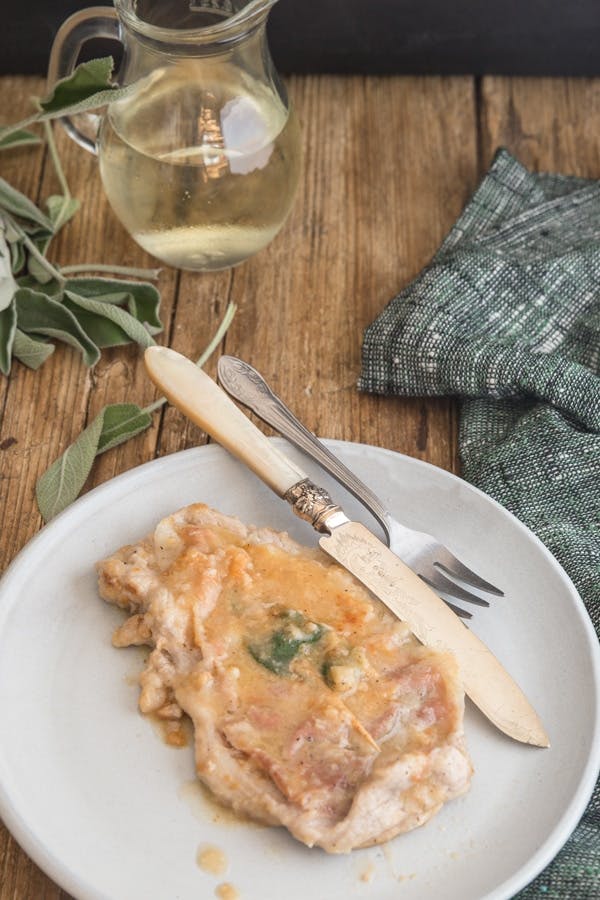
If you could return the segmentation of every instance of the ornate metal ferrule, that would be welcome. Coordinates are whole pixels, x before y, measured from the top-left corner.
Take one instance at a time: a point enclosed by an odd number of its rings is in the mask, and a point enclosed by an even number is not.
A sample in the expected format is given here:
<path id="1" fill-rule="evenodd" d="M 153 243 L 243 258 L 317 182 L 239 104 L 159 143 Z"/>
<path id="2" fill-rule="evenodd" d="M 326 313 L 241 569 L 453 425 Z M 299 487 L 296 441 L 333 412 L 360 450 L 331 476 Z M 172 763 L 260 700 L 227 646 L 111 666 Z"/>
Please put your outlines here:
<path id="1" fill-rule="evenodd" d="M 309 521 L 314 529 L 320 532 L 329 533 L 334 525 L 348 520 L 339 506 L 335 504 L 326 490 L 313 483 L 308 479 L 304 479 L 291 487 L 286 493 L 284 497 L 292 506 L 295 513 L 301 518 Z"/>

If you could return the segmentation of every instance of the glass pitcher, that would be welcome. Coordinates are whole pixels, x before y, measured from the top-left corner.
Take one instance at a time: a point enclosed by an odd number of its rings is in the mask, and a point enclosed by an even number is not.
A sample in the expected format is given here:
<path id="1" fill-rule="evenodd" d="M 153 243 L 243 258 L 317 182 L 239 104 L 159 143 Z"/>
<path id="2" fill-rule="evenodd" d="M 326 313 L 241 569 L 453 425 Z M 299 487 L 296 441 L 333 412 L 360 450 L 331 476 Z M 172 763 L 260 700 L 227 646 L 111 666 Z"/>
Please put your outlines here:
<path id="1" fill-rule="evenodd" d="M 49 81 L 69 75 L 83 42 L 96 37 L 117 38 L 125 47 L 119 78 L 120 84 L 136 84 L 131 94 L 107 107 L 95 139 L 90 139 L 71 121 L 64 122 L 69 132 L 81 145 L 98 154 L 102 182 L 113 210 L 136 242 L 151 254 L 171 266 L 197 270 L 216 270 L 236 265 L 266 246 L 279 231 L 290 209 L 299 176 L 300 153 L 298 125 L 269 54 L 265 30 L 268 13 L 275 0 L 114 0 L 115 9 L 96 7 L 75 14 L 63 24 L 56 37 L 50 58 Z"/>

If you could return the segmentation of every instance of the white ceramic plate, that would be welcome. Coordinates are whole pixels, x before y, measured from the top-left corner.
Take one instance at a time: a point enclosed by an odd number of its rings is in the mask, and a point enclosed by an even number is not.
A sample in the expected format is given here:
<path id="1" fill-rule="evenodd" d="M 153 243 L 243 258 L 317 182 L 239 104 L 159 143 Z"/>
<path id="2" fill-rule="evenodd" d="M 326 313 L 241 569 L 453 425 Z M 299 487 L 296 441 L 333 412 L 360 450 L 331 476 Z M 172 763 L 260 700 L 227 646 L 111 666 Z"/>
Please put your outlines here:
<path id="1" fill-rule="evenodd" d="M 244 900 L 306 900 L 307 890 L 315 900 L 349 900 L 353 898 L 474 900 L 510 898 L 549 862 L 574 828 L 591 793 L 599 767 L 599 651 L 596 636 L 579 597 L 562 569 L 529 531 L 491 499 L 444 471 L 392 452 L 363 445 L 331 441 L 332 449 L 378 493 L 397 517 L 414 527 L 435 533 L 481 575 L 506 589 L 506 598 L 493 600 L 490 610 L 476 611 L 472 626 L 517 678 L 542 717 L 553 744 L 549 751 L 522 746 L 501 735 L 469 704 L 465 729 L 476 772 L 470 793 L 446 806 L 428 825 L 383 846 L 336 857 L 303 847 L 283 831 L 235 822 L 219 814 L 194 783 L 192 750 L 167 748 L 149 722 L 137 713 L 135 676 L 142 664 L 141 650 L 113 650 L 109 637 L 123 615 L 97 598 L 93 562 L 149 532 L 161 517 L 190 502 L 203 501 L 250 522 L 287 530 L 306 544 L 317 541 L 312 529 L 218 446 L 211 445 L 163 458 L 131 471 L 89 493 L 46 527 L 19 555 L 0 584 L 0 814 L 23 847 L 52 878 L 80 900 L 194 900 L 212 896 L 220 881 L 231 882 Z M 230 863 L 220 879 L 203 871 L 196 862 L 198 848 L 206 843 L 222 848 Z M 291 449 L 290 454 L 341 500 L 350 515 L 370 522 L 353 499 Z"/>

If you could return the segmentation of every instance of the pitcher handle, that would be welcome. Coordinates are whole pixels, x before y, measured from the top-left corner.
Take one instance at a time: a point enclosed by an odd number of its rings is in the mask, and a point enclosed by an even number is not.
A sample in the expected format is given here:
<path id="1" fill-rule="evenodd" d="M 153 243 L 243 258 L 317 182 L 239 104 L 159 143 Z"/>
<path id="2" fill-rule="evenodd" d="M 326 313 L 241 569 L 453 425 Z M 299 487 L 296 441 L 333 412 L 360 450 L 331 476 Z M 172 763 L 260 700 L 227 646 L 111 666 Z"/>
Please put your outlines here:
<path id="1" fill-rule="evenodd" d="M 78 11 L 65 20 L 57 32 L 51 50 L 48 71 L 48 87 L 53 87 L 58 80 L 67 76 L 73 71 L 80 50 L 84 43 L 93 38 L 106 38 L 120 40 L 120 28 L 117 13 L 112 7 L 97 6 Z M 78 128 L 72 118 L 64 116 L 60 120 L 70 137 L 90 153 L 97 154 L 96 142 Z M 99 126 L 100 116 L 89 112 L 85 117 Z"/>

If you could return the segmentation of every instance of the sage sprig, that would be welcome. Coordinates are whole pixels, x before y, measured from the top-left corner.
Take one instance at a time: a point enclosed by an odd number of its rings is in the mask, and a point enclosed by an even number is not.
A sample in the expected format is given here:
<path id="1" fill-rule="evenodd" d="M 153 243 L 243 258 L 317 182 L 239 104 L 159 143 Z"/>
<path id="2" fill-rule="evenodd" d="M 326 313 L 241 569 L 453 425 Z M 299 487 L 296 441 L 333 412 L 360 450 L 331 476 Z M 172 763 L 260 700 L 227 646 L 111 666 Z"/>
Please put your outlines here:
<path id="1" fill-rule="evenodd" d="M 166 403 L 166 398 L 161 398 L 153 403 L 143 408 L 133 403 L 110 404 L 104 407 L 78 437 L 38 480 L 36 494 L 38 507 L 46 523 L 73 502 L 82 490 L 97 456 L 146 430 L 152 423 L 152 415 Z M 236 306 L 230 303 L 220 324 L 211 341 L 197 361 L 198 366 L 203 366 L 221 342 L 235 314 Z"/>
<path id="2" fill-rule="evenodd" d="M 29 127 L 37 123 L 93 110 L 128 96 L 133 90 L 134 86 L 119 87 L 111 82 L 112 73 L 114 68 L 114 60 L 109 56 L 83 63 L 76 67 L 72 74 L 58 81 L 47 96 L 42 99 L 32 98 L 37 110 L 21 122 L 0 126 L 0 143 L 5 143 L 9 137 L 15 141 L 14 135 L 21 133 L 17 140 L 27 140 Z"/>
<path id="3" fill-rule="evenodd" d="M 155 342 L 152 336 L 163 329 L 159 316 L 160 294 L 147 279 L 156 280 L 160 271 L 84 262 L 61 266 L 50 262 L 47 257 L 52 240 L 79 210 L 79 201 L 71 195 L 52 133 L 51 120 L 95 109 L 126 96 L 133 88 L 112 85 L 113 59 L 109 57 L 83 63 L 68 77 L 58 82 L 46 98 L 35 101 L 36 111 L 22 122 L 0 127 L 0 150 L 14 151 L 42 141 L 30 128 L 40 123 L 61 192 L 47 198 L 44 210 L 0 177 L 0 372 L 9 375 L 13 359 L 35 370 L 54 352 L 54 342 L 59 341 L 78 349 L 86 365 L 93 366 L 100 357 L 102 349 L 132 342 L 146 348 Z M 162 398 L 143 408 L 134 403 L 107 404 L 39 480 L 36 487 L 37 506 L 47 522 L 77 498 L 84 485 L 96 457 L 150 427 L 153 415 L 167 400 Z M 221 341 L 235 313 L 235 304 L 229 304 L 218 331 L 196 364 L 202 366 Z"/>
<path id="4" fill-rule="evenodd" d="M 113 60 L 109 57 L 83 63 L 68 77 L 58 82 L 46 98 L 35 101 L 37 111 L 23 121 L 0 128 L 0 150 L 13 150 L 39 143 L 42 139 L 28 129 L 42 122 L 49 154 L 61 191 L 47 198 L 44 209 L 0 177 L 0 372 L 8 376 L 14 359 L 35 370 L 53 353 L 55 341 L 63 342 L 78 350 L 86 366 L 94 366 L 104 348 L 134 342 L 143 348 L 155 343 L 152 336 L 163 329 L 159 314 L 160 294 L 151 282 L 131 279 L 156 279 L 159 270 L 143 270 L 103 264 L 81 263 L 62 267 L 48 261 L 48 252 L 53 239 L 78 211 L 80 202 L 71 195 L 52 134 L 51 120 L 97 108 L 127 95 L 132 88 L 121 88 L 111 83 Z M 89 277 L 101 271 L 103 277 Z M 124 280 L 104 276 L 124 276 Z M 70 277 L 85 274 L 86 278 Z"/>

